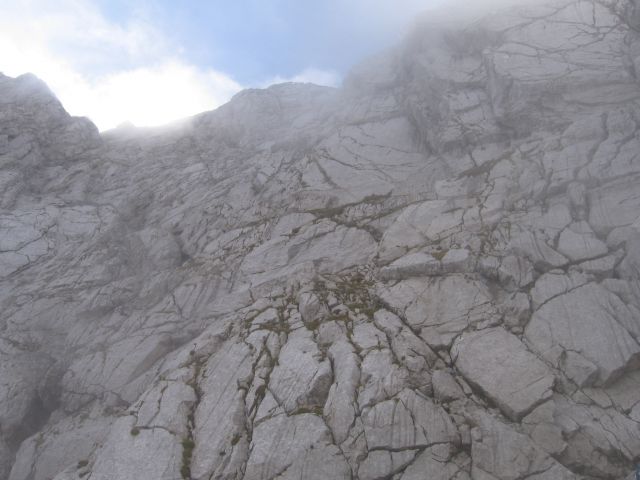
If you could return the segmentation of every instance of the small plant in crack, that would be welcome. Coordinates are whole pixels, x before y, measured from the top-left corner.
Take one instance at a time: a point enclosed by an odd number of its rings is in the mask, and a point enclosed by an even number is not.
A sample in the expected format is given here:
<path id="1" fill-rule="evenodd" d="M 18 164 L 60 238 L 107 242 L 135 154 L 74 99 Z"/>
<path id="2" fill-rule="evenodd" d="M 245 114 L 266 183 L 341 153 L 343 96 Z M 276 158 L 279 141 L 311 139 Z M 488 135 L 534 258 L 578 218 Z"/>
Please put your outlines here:
<path id="1" fill-rule="evenodd" d="M 191 462 L 195 445 L 193 438 L 193 431 L 195 423 L 195 412 L 202 396 L 202 392 L 198 383 L 198 379 L 200 378 L 203 368 L 205 368 L 206 358 L 202 356 L 193 355 L 190 365 L 193 367 L 193 376 L 186 382 L 194 391 L 196 397 L 196 401 L 191 407 L 190 411 L 187 416 L 187 427 L 188 431 L 186 436 L 181 440 L 182 450 L 182 463 L 180 471 L 183 479 L 187 480 L 191 480 Z"/>
<path id="2" fill-rule="evenodd" d="M 140 431 L 141 430 L 137 427 L 133 427 L 130 432 L 131 435 L 134 436 L 135 436 L 139 435 Z"/>
<path id="3" fill-rule="evenodd" d="M 183 450 L 182 458 L 181 475 L 183 479 L 187 480 L 191 478 L 191 460 L 193 455 L 193 451 L 195 447 L 195 442 L 190 438 L 188 437 L 183 439 L 181 443 Z"/>
<path id="4" fill-rule="evenodd" d="M 317 405 L 313 405 L 315 406 L 300 407 L 295 413 L 295 415 L 311 414 L 322 417 L 323 415 L 323 406 Z"/>
<path id="5" fill-rule="evenodd" d="M 435 258 L 436 260 L 441 261 L 445 257 L 448 252 L 448 249 L 442 249 L 442 250 L 431 252 L 431 256 Z"/>

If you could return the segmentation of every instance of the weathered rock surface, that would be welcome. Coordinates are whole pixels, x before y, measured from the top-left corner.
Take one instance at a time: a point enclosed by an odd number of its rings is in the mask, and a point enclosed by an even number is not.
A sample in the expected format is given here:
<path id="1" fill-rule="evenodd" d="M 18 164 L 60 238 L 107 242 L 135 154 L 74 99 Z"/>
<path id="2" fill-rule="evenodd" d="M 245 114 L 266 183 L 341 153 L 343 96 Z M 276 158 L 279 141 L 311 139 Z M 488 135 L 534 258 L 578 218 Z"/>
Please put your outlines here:
<path id="1" fill-rule="evenodd" d="M 628 370 L 640 367 L 640 346 L 637 341 L 640 325 L 637 310 L 629 309 L 619 297 L 596 284 L 590 283 L 557 297 L 550 299 L 535 312 L 525 331 L 525 338 L 546 360 L 563 371 L 580 386 L 611 383 Z"/>
<path id="2" fill-rule="evenodd" d="M 626 478 L 640 460 L 640 7 L 633 0 L 545 0 L 502 10 L 475 22 L 447 24 L 422 19 L 400 46 L 355 68 L 340 90 L 292 83 L 242 92 L 224 106 L 169 128 L 116 130 L 99 134 L 89 120 L 70 117 L 43 83 L 31 75 L 0 79 L 0 480 L 200 479 L 586 480 Z"/>
<path id="3" fill-rule="evenodd" d="M 518 338 L 499 327 L 463 335 L 457 340 L 452 349 L 452 355 L 455 365 L 468 382 L 478 388 L 496 404 L 508 418 L 517 421 L 539 404 L 551 396 L 554 378 L 549 368 L 526 349 Z"/>

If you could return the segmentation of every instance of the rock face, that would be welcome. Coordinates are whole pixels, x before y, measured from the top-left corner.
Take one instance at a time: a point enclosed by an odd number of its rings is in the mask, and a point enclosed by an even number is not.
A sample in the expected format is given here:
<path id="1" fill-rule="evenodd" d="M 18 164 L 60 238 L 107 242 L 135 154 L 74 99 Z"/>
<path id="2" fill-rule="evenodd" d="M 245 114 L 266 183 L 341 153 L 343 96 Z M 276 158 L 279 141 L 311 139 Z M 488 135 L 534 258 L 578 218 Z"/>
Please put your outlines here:
<path id="1" fill-rule="evenodd" d="M 292 83 L 242 92 L 224 106 L 171 128 L 115 130 L 100 135 L 89 121 L 70 117 L 43 83 L 31 76 L 0 77 L 0 480 L 342 479 L 443 480 L 624 479 L 640 460 L 640 42 L 638 5 L 630 0 L 547 0 L 505 9 L 473 23 L 451 25 L 422 21 L 400 46 L 355 68 L 340 90 Z"/>

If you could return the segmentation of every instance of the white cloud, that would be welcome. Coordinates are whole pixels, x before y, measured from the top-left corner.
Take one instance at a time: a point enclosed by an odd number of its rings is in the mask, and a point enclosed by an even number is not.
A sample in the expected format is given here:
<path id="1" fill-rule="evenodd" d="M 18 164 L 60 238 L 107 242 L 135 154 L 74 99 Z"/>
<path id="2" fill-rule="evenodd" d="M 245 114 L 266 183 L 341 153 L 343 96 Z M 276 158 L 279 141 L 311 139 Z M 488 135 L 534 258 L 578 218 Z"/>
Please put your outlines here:
<path id="1" fill-rule="evenodd" d="M 88 0 L 60 0 L 53 5 L 45 0 L 19 0 L 4 9 L 0 21 L 0 71 L 7 75 L 15 76 L 28 72 L 34 73 L 47 83 L 70 113 L 90 117 L 102 131 L 126 121 L 142 126 L 157 125 L 217 107 L 241 89 L 240 85 L 223 73 L 188 64 L 176 57 L 179 47 L 170 44 L 164 35 L 143 19 L 133 18 L 124 27 L 108 22 Z"/>
<path id="2" fill-rule="evenodd" d="M 65 88 L 63 103 L 73 112 L 85 110 L 92 113 L 91 118 L 101 129 L 114 127 L 126 120 L 138 126 L 160 125 L 181 118 L 214 108 L 229 100 L 242 87 L 225 75 L 212 70 L 203 70 L 176 60 L 169 60 L 159 65 L 129 70 L 103 76 L 95 83 L 80 82 Z"/>
<path id="3" fill-rule="evenodd" d="M 264 87 L 275 84 L 288 82 L 311 83 L 324 86 L 336 87 L 340 85 L 342 80 L 340 74 L 334 71 L 328 70 L 324 70 L 313 68 L 308 68 L 291 77 L 276 76 L 263 83 Z"/>

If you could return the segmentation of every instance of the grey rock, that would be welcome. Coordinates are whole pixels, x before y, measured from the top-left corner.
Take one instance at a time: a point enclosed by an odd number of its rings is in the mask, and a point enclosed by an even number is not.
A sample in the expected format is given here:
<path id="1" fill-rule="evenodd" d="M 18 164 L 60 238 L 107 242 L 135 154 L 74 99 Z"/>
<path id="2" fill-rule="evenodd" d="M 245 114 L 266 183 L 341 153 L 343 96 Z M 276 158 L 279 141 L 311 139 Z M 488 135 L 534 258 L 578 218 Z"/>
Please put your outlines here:
<path id="1" fill-rule="evenodd" d="M 549 362 L 564 372 L 581 386 L 592 384 L 607 384 L 620 377 L 625 370 L 637 367 L 640 355 L 640 346 L 635 339 L 637 323 L 631 310 L 616 296 L 596 284 L 589 283 L 550 300 L 535 312 L 525 331 L 527 342 Z"/>
<path id="2" fill-rule="evenodd" d="M 323 319 L 328 314 L 328 310 L 321 302 L 317 295 L 311 292 L 302 292 L 298 297 L 298 307 L 303 320 L 307 324 L 315 322 Z"/>
<path id="3" fill-rule="evenodd" d="M 556 397 L 554 401 L 556 405 L 555 418 L 557 425 L 563 430 L 563 437 L 567 440 L 568 448 L 563 456 L 569 464 L 577 464 L 584 465 L 596 475 L 608 475 L 613 477 L 624 478 L 630 470 L 624 464 L 624 460 L 620 463 L 612 461 L 607 452 L 617 451 L 621 459 L 635 458 L 640 439 L 637 422 L 631 420 L 614 410 L 606 409 L 592 405 L 575 404 L 562 397 Z M 593 448 L 598 445 L 597 449 Z"/>
<path id="4" fill-rule="evenodd" d="M 99 134 L 89 120 L 70 117 L 43 82 L 28 74 L 14 79 L 0 75 L 0 478 L 13 480 L 317 478 L 492 480 L 626 478 L 638 461 L 640 333 L 640 40 L 637 1 L 548 0 L 499 5 L 492 14 L 467 4 L 455 22 L 433 11 L 417 19 L 410 34 L 395 47 L 355 67 L 339 90 L 300 83 L 242 91 L 226 105 L 167 127 L 140 129 L 131 126 Z"/>
<path id="5" fill-rule="evenodd" d="M 420 480 L 426 477 L 436 480 L 467 480 L 471 478 L 465 468 L 468 468 L 465 462 L 450 458 L 450 453 L 448 449 L 436 446 L 428 449 L 421 453 L 409 467 L 407 467 L 399 478 L 402 480 Z"/>
<path id="6" fill-rule="evenodd" d="M 244 479 L 267 479 L 291 470 L 291 473 L 284 473 L 284 478 L 304 478 L 319 479 L 328 478 L 345 479 L 350 478 L 350 471 L 338 448 L 331 443 L 331 436 L 321 419 L 314 415 L 305 414 L 288 417 L 281 415 L 261 423 L 254 432 Z"/>
<path id="7" fill-rule="evenodd" d="M 434 444 L 458 442 L 458 435 L 455 427 L 444 410 L 411 390 L 403 390 L 397 397 L 364 409 L 362 417 L 366 438 L 370 449 L 375 450 L 381 449 L 390 451 L 404 449 L 415 449 L 426 448 Z"/>
<path id="8" fill-rule="evenodd" d="M 420 276 L 435 276 L 441 274 L 442 270 L 441 264 L 437 259 L 430 255 L 422 252 L 411 254 L 404 256 L 385 267 L 380 270 L 380 278 L 383 280 L 398 280 Z"/>
<path id="9" fill-rule="evenodd" d="M 564 229 L 560 235 L 559 240 L 558 250 L 572 260 L 583 260 L 601 256 L 608 253 L 607 245 L 595 236 L 588 223 L 583 221 L 572 225 Z"/>
<path id="10" fill-rule="evenodd" d="M 373 479 L 378 478 L 382 475 L 392 475 L 397 472 L 400 472 L 414 461 L 416 456 L 415 451 L 410 450 L 397 452 L 378 450 L 372 452 L 363 460 L 358 469 L 358 477 L 364 479 Z"/>
<path id="11" fill-rule="evenodd" d="M 432 376 L 434 395 L 436 399 L 442 402 L 446 402 L 464 397 L 464 393 L 460 386 L 456 382 L 454 376 L 442 370 L 435 371 Z"/>
<path id="12" fill-rule="evenodd" d="M 358 392 L 358 401 L 360 410 L 368 406 L 374 405 L 393 397 L 400 393 L 403 389 L 410 386 L 409 373 L 400 365 L 396 363 L 392 352 L 388 350 L 381 351 L 373 351 L 366 355 L 361 365 L 361 376 L 360 378 L 361 388 Z M 428 379 L 424 379 L 426 384 Z"/>
<path id="13" fill-rule="evenodd" d="M 555 405 L 553 401 L 547 401 L 533 410 L 530 414 L 523 418 L 522 423 L 523 429 L 538 447 L 556 458 L 560 456 L 566 450 L 567 445 L 562 435 L 562 430 L 557 424 Z"/>
<path id="14" fill-rule="evenodd" d="M 250 377 L 252 364 L 249 348 L 245 344 L 230 341 L 210 357 L 204 366 L 203 380 L 195 379 L 201 392 L 194 412 L 193 453 L 190 466 L 192 475 L 196 478 L 207 476 L 222 471 L 232 471 L 241 468 L 230 461 L 244 445 L 242 440 L 244 429 L 245 389 L 248 386 L 242 383 Z M 212 450 L 218 454 L 211 455 Z M 226 455 L 220 455 L 223 450 Z"/>
<path id="15" fill-rule="evenodd" d="M 315 407 L 323 408 L 332 382 L 332 372 L 328 361 L 320 362 L 315 358 L 320 358 L 320 353 L 308 330 L 302 329 L 292 333 L 285 345 L 280 351 L 278 358 L 278 364 L 271 373 L 269 380 L 269 388 L 271 393 L 287 414 L 291 414 L 300 409 L 307 409 Z"/>
<path id="16" fill-rule="evenodd" d="M 440 258 L 438 259 L 431 255 L 422 252 L 406 255 L 388 265 L 380 270 L 380 278 L 383 280 L 400 280 L 413 277 L 428 276 L 434 276 L 458 273 L 470 273 L 474 271 L 475 265 L 469 251 L 465 249 L 452 249 L 445 252 L 435 253 Z"/>
<path id="17" fill-rule="evenodd" d="M 411 373 L 415 375 L 422 376 L 437 364 L 438 358 L 432 349 L 394 314 L 385 310 L 379 310 L 374 315 L 374 321 L 376 326 L 385 333 L 390 340 L 390 347 L 396 359 L 400 360 L 405 368 Z"/>
<path id="18" fill-rule="evenodd" d="M 164 429 L 154 428 L 147 430 L 135 430 L 135 419 L 131 417 L 125 417 L 114 423 L 109 435 L 96 460 L 91 467 L 91 475 L 97 479 L 104 480 L 115 477 L 125 479 L 132 479 L 147 475 L 164 480 L 177 477 L 179 473 L 182 455 L 182 447 L 177 439 L 171 433 Z M 139 462 L 139 455 L 144 455 L 145 463 Z"/>
<path id="19" fill-rule="evenodd" d="M 504 322 L 508 327 L 521 329 L 529 321 L 531 313 L 531 309 L 529 296 L 525 293 L 521 292 L 517 292 L 507 296 L 500 305 L 500 309 L 504 316 Z"/>
<path id="20" fill-rule="evenodd" d="M 332 345 L 329 351 L 331 357 L 335 375 L 334 383 L 331 387 L 327 400 L 324 406 L 324 415 L 329 426 L 336 444 L 340 444 L 346 440 L 357 416 L 356 391 L 359 383 L 360 373 L 360 367 L 358 359 L 350 345 L 342 341 Z"/>
<path id="21" fill-rule="evenodd" d="M 539 277 L 531 291 L 532 306 L 535 311 L 552 299 L 560 296 L 588 283 L 590 279 L 588 276 L 576 271 L 569 271 L 568 274 L 561 270 L 552 270 Z"/>
<path id="22" fill-rule="evenodd" d="M 496 307 L 492 304 L 490 294 L 486 286 L 477 280 L 460 275 L 451 275 L 426 280 L 418 279 L 411 279 L 380 289 L 380 297 L 396 311 L 402 313 L 411 327 L 420 331 L 421 338 L 434 349 L 449 347 L 454 338 L 471 325 L 496 323 L 499 317 Z"/>
<path id="23" fill-rule="evenodd" d="M 446 207 L 446 201 L 434 200 L 406 208 L 385 233 L 381 241 L 378 255 L 382 262 L 392 261 L 403 255 L 413 248 L 421 246 L 430 241 L 436 242 L 441 240 L 462 227 L 462 211 L 445 213 Z"/>
<path id="24" fill-rule="evenodd" d="M 452 351 L 456 366 L 469 383 L 475 386 L 496 403 L 506 416 L 513 420 L 518 421 L 538 405 L 551 396 L 555 378 L 547 366 L 530 353 L 518 338 L 499 327 L 461 335 L 454 344 Z"/>
<path id="25" fill-rule="evenodd" d="M 605 390 L 607 395 L 618 408 L 624 412 L 628 412 L 629 417 L 635 421 L 640 423 L 640 398 L 639 400 L 636 393 L 640 383 L 640 372 L 634 371 L 624 376 Z"/>
<path id="26" fill-rule="evenodd" d="M 557 462 L 531 441 L 527 436 L 516 431 L 510 426 L 483 412 L 477 415 L 475 420 L 478 424 L 478 438 L 472 443 L 472 456 L 474 460 L 472 472 L 472 478 L 515 479 L 534 471 L 533 477 L 541 480 L 572 479 L 579 478 L 566 468 Z"/>
<path id="27" fill-rule="evenodd" d="M 478 269 L 482 274 L 501 283 L 510 289 L 519 289 L 531 283 L 534 275 L 533 266 L 526 258 L 518 257 L 513 255 L 509 255 L 503 258 L 499 258 L 490 256 L 484 257 L 479 261 Z"/>

